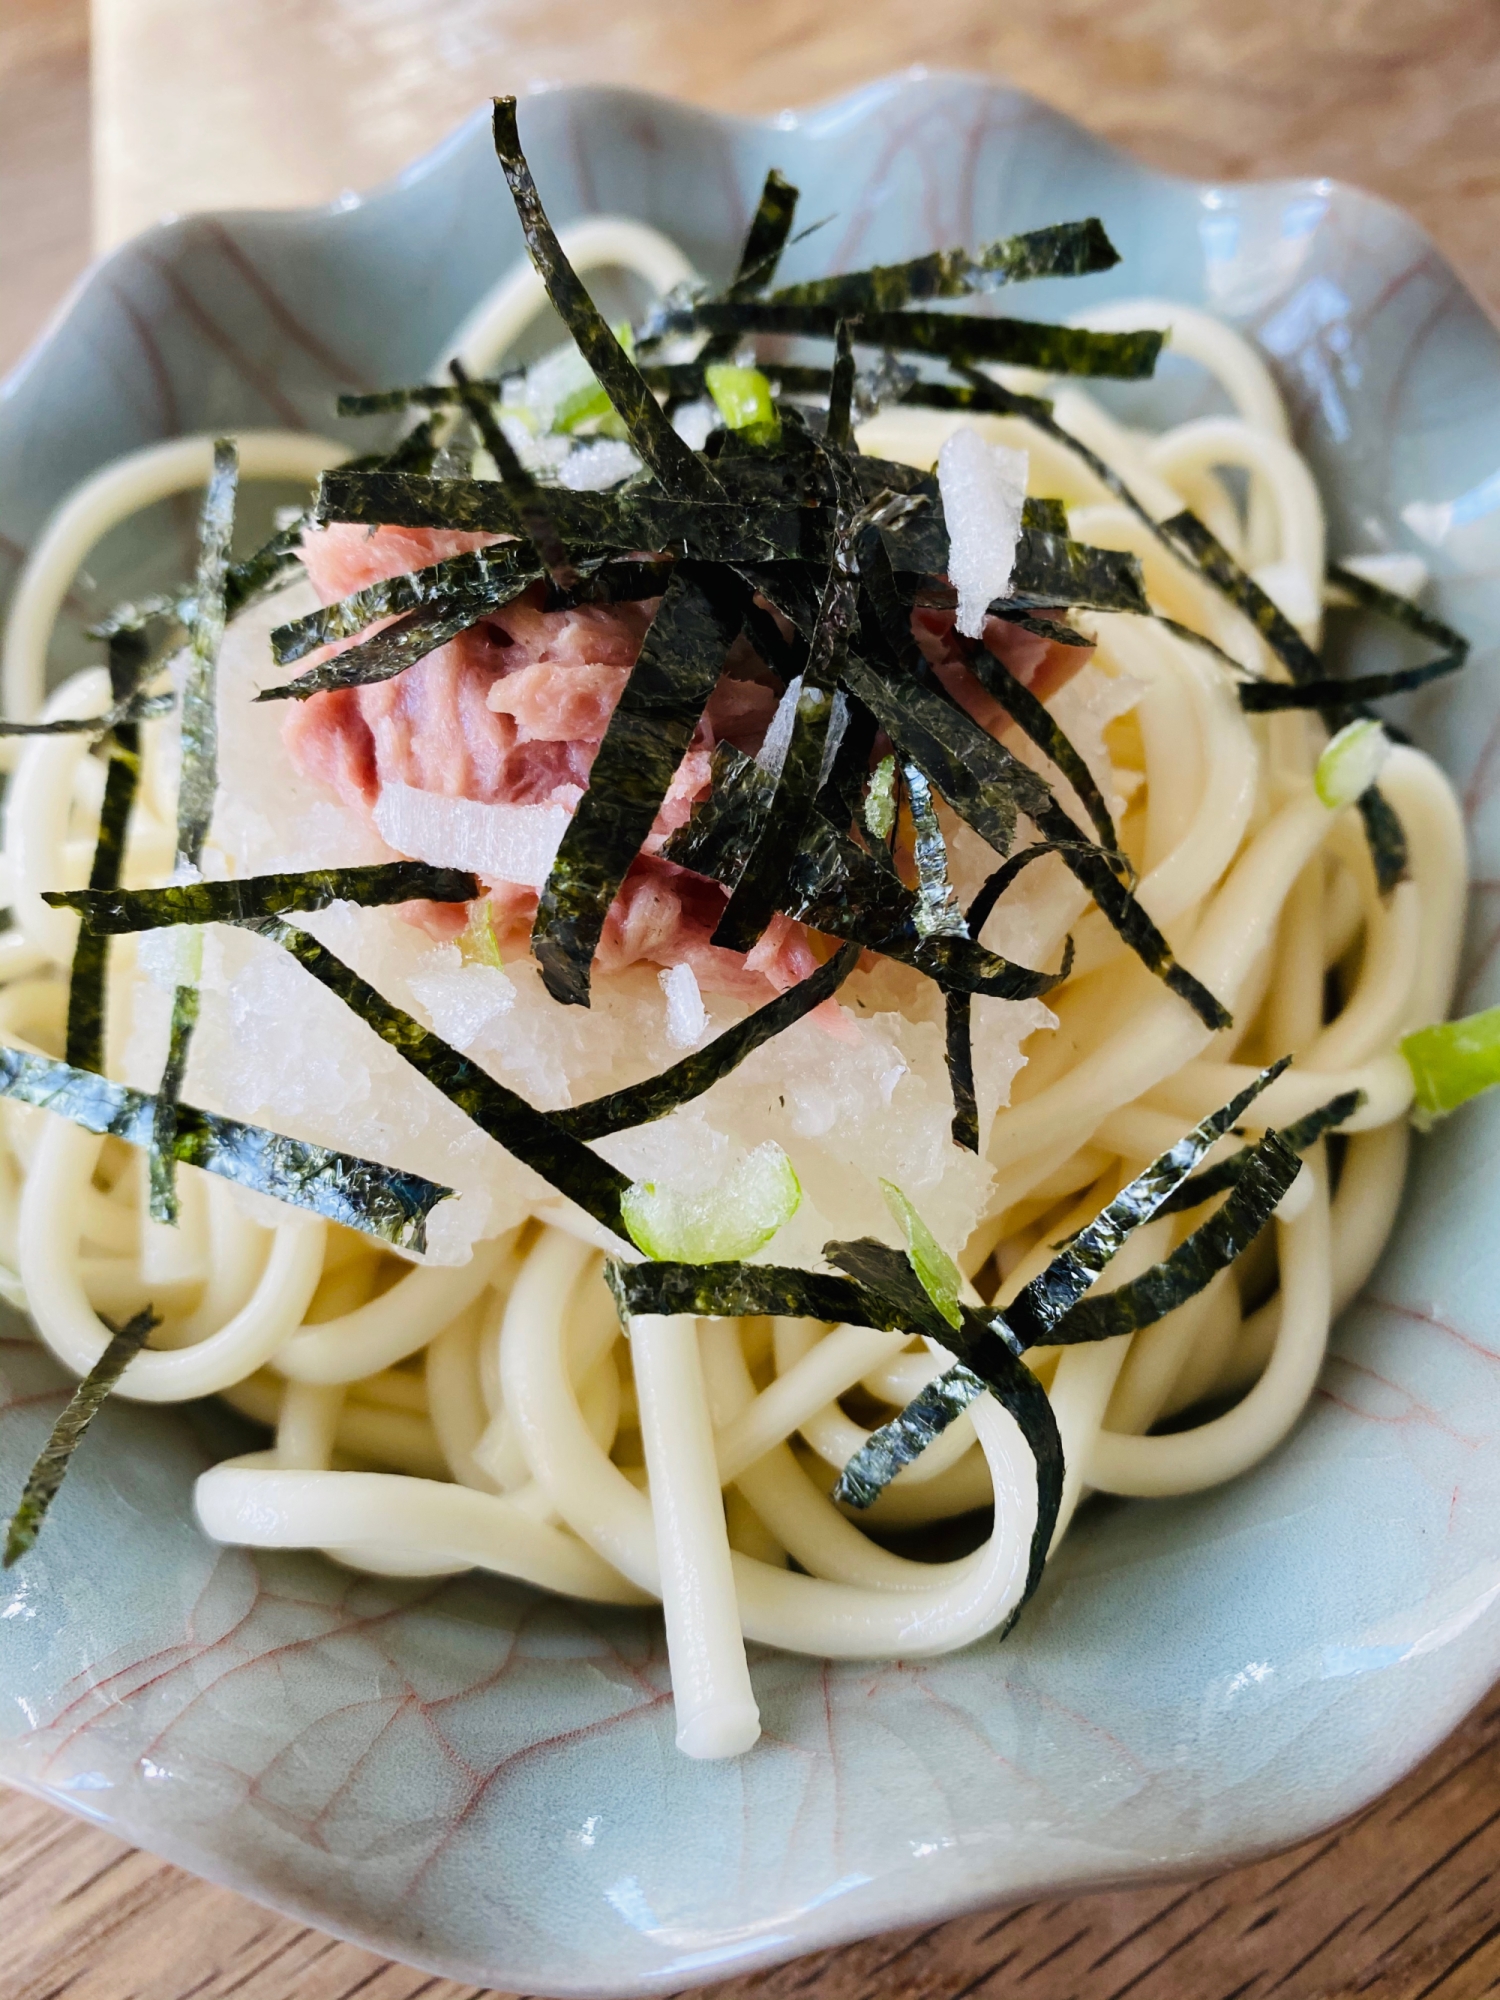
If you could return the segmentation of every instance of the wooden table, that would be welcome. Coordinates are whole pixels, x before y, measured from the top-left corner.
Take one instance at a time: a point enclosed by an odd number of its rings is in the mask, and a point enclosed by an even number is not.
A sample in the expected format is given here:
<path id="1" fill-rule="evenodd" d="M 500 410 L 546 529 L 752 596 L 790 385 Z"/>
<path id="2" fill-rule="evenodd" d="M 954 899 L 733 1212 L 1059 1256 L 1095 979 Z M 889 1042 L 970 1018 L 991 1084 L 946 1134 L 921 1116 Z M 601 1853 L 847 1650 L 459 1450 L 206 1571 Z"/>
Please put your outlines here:
<path id="1" fill-rule="evenodd" d="M 912 62 L 985 70 L 1023 85 L 1156 164 L 1204 177 L 1331 173 L 1379 190 L 1417 214 L 1491 304 L 1500 305 L 1500 15 L 1494 0 L 904 0 L 235 0 L 94 0 L 96 240 L 109 244 L 168 209 L 313 200 L 381 178 L 438 138 L 488 92 L 541 80 L 632 82 L 755 112 L 807 101 Z M 1473 2000 L 1500 1987 L 1500 1698 L 1492 1698 L 1418 1773 L 1354 1823 L 1291 1853 L 1208 1881 L 1074 1898 L 872 1941 L 717 1990 L 770 2000 L 1024 1995 L 1025 2000 L 1295 2000 Z M 0 1797 L 0 1997 L 16 2000 L 404 2000 L 476 1997 L 261 1911 L 31 1800 Z M 5 0 L 0 15 L 0 367 L 15 359 L 88 255 L 89 66 L 86 0 Z"/>

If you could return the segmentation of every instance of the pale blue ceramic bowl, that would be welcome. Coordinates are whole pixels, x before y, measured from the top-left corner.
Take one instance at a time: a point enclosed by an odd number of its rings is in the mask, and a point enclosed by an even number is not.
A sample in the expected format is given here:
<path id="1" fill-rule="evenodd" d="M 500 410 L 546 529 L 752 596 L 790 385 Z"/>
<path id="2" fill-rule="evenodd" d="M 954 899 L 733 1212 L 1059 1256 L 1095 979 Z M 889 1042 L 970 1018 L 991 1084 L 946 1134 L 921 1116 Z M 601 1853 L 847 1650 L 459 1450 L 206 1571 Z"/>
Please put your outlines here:
<path id="1" fill-rule="evenodd" d="M 676 1754 L 658 1622 L 560 1603 L 485 1578 L 411 1587 L 358 1578 L 320 1561 L 213 1548 L 192 1525 L 191 1481 L 216 1448 L 200 1415 L 114 1407 L 97 1426 L 35 1555 L 0 1585 L 0 1773 L 168 1858 L 326 1929 L 456 1978 L 556 1994 L 673 1990 L 853 1936 L 1022 1897 L 1221 1864 L 1296 1840 L 1361 1805 L 1407 1770 L 1475 1703 L 1500 1668 L 1499 1097 L 1422 1141 L 1401 1228 L 1368 1294 L 1341 1324 L 1319 1395 L 1292 1441 L 1252 1475 L 1203 1499 L 1098 1507 L 1080 1523 L 1015 1635 L 936 1662 L 835 1666 L 759 1652 L 752 1665 L 767 1734 L 744 1762 L 702 1766 Z M 980 79 L 907 74 L 808 114 L 749 124 L 624 91 L 566 90 L 527 100 L 521 130 L 553 217 L 623 210 L 670 230 L 707 272 L 724 272 L 768 165 L 802 186 L 806 216 L 836 219 L 793 253 L 800 271 L 836 269 L 1090 212 L 1102 216 L 1125 261 L 1107 277 L 1030 289 L 1015 303 L 1040 317 L 1129 292 L 1211 306 L 1257 337 L 1281 378 L 1332 505 L 1334 550 L 1417 547 L 1435 563 L 1437 608 L 1480 641 L 1464 681 L 1421 705 L 1415 725 L 1466 790 L 1477 884 L 1464 1006 L 1500 999 L 1492 953 L 1500 845 L 1494 633 L 1500 626 L 1500 341 L 1483 312 L 1415 225 L 1378 200 L 1322 181 L 1208 189 L 1145 171 L 1026 97 Z M 180 430 L 290 422 L 326 428 L 333 389 L 411 379 L 521 247 L 481 116 L 389 188 L 322 212 L 198 217 L 150 232 L 95 269 L 0 401 L 0 558 L 9 570 L 70 485 L 110 455 Z M 13 1320 L 0 1357 L 0 1511 L 60 1405 L 59 1378 Z M 102 551 L 59 645 L 59 665 L 78 655 L 80 626 L 145 555 L 138 537 Z M 1198 393 L 1185 365 L 1136 398 L 1162 414 Z M 163 509 L 154 560 L 165 578 L 181 571 L 180 520 Z M 1402 519 L 1415 502 L 1435 544 L 1417 543 Z"/>

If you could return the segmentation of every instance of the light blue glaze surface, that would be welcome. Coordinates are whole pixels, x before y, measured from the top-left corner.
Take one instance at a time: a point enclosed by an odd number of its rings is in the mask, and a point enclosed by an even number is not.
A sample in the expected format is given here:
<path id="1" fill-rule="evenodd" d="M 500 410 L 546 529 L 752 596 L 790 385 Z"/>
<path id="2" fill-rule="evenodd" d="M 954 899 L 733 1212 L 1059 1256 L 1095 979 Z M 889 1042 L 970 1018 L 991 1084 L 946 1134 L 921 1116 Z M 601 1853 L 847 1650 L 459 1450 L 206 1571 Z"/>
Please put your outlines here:
<path id="1" fill-rule="evenodd" d="M 1338 1334 L 1318 1397 L 1292 1441 L 1252 1475 L 1203 1499 L 1097 1508 L 1075 1531 L 1015 1635 L 933 1663 L 834 1667 L 760 1652 L 752 1663 L 766 1739 L 740 1764 L 694 1765 L 674 1751 L 663 1646 L 652 1618 L 579 1609 L 489 1580 L 393 1586 L 321 1563 L 212 1548 L 191 1525 L 191 1481 L 213 1452 L 193 1415 L 113 1407 L 98 1424 L 35 1555 L 0 1583 L 0 1773 L 186 1866 L 381 1950 L 464 1979 L 553 1993 L 670 1990 L 842 1938 L 1004 1899 L 1228 1861 L 1306 1835 L 1392 1783 L 1456 1722 L 1500 1670 L 1499 1096 L 1423 1140 L 1396 1244 Z M 1332 550 L 1418 547 L 1438 570 L 1435 607 L 1480 640 L 1468 675 L 1414 705 L 1415 729 L 1466 789 L 1477 881 L 1463 1008 L 1500 999 L 1493 958 L 1500 837 L 1494 633 L 1500 626 L 1500 342 L 1479 308 L 1413 223 L 1374 199 L 1320 182 L 1206 190 L 1144 171 L 1030 100 L 980 80 L 910 75 L 800 117 L 748 125 L 622 91 L 562 91 L 526 101 L 521 131 L 555 220 L 606 207 L 668 228 L 708 272 L 724 272 L 767 166 L 778 163 L 829 225 L 791 254 L 787 274 L 812 274 L 1093 211 L 1125 256 L 1108 277 L 1028 289 L 1015 307 L 1045 317 L 1109 295 L 1157 293 L 1216 308 L 1261 340 L 1332 503 Z M 183 430 L 299 422 L 325 429 L 331 389 L 412 379 L 521 245 L 481 119 L 395 184 L 332 212 L 201 217 L 151 232 L 98 267 L 0 400 L 0 558 L 6 586 L 49 510 L 80 476 L 119 451 Z M 60 1405 L 57 1373 L 13 1325 L 0 1350 L 0 1510 Z M 150 560 L 164 581 L 183 570 L 182 520 L 161 509 L 152 553 L 126 533 L 102 549 L 58 646 L 58 667 L 81 656 L 80 626 Z M 1197 392 L 1181 363 L 1132 407 L 1182 410 Z"/>

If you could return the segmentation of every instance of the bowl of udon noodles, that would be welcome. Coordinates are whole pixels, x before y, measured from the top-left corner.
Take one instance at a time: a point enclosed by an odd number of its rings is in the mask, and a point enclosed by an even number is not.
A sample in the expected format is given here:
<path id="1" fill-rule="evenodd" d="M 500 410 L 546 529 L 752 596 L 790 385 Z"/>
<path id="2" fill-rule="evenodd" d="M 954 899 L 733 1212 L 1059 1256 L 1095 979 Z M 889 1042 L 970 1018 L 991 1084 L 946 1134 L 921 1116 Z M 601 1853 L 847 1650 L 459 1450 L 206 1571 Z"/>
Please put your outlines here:
<path id="1" fill-rule="evenodd" d="M 1146 171 L 1020 94 L 976 78 L 913 74 L 765 123 L 596 88 L 499 101 L 389 187 L 322 211 L 190 217 L 155 229 L 95 267 L 0 399 L 6 793 L 0 868 L 0 1509 L 13 1516 L 0 1595 L 0 1776 L 276 1908 L 451 1978 L 554 1994 L 664 1991 L 965 1909 L 1244 1860 L 1336 1822 L 1407 1771 L 1476 1701 L 1500 1665 L 1500 1333 L 1488 1295 L 1500 1102 L 1445 1113 L 1492 1064 L 1493 633 L 1500 624 L 1500 341 L 1463 283 L 1399 211 L 1331 182 L 1204 187 Z"/>

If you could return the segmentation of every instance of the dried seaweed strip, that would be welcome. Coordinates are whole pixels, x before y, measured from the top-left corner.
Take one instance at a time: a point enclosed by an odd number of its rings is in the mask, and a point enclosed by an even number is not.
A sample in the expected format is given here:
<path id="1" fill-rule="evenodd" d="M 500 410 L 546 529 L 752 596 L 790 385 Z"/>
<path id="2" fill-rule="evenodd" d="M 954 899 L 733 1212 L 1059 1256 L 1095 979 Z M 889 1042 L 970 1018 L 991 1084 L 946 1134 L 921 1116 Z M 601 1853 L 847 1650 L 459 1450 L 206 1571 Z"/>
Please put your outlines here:
<path id="1" fill-rule="evenodd" d="M 990 292 L 1005 284 L 1052 276 L 1077 276 L 1108 270 L 1121 261 L 1097 217 L 1060 224 L 996 240 L 973 253 L 962 247 L 937 251 L 898 263 L 785 287 L 772 294 L 767 303 L 779 306 L 831 306 L 847 312 L 892 311 L 920 301 Z"/>
<path id="2" fill-rule="evenodd" d="M 175 1146 L 177 1160 L 419 1254 L 425 1250 L 425 1222 L 432 1209 L 454 1191 L 416 1175 L 178 1103 Z M 91 1132 L 143 1148 L 150 1144 L 155 1101 L 151 1096 L 46 1056 L 0 1046 L 0 1096 L 60 1115 Z"/>
<path id="3" fill-rule="evenodd" d="M 829 522 L 817 509 L 790 502 L 750 505 L 690 500 L 649 487 L 633 486 L 601 493 L 548 489 L 550 512 L 571 549 L 584 544 L 603 553 L 634 554 L 644 550 L 672 551 L 709 561 L 747 564 L 827 560 Z M 418 475 L 335 471 L 322 476 L 317 519 L 373 526 L 433 527 L 499 534 L 519 534 L 523 526 L 514 500 L 497 481 L 425 478 Z"/>
<path id="4" fill-rule="evenodd" d="M 950 1130 L 955 1145 L 976 1155 L 979 1150 L 978 1108 L 973 1065 L 972 1030 L 972 996 L 950 991 L 944 994 L 945 1018 L 945 1060 L 954 1107 Z"/>
<path id="5" fill-rule="evenodd" d="M 159 1090 L 154 1100 L 148 1163 L 149 1214 L 155 1222 L 175 1226 L 180 1218 L 176 1179 L 179 1102 L 191 1041 L 199 1017 L 200 999 L 197 984 L 181 983 L 175 988 L 166 1056 Z"/>
<path id="6" fill-rule="evenodd" d="M 397 412 L 413 406 L 435 411 L 451 407 L 462 400 L 459 387 L 445 383 L 423 383 L 373 392 L 340 393 L 336 400 L 336 415 L 345 418 L 357 418 Z M 497 378 L 472 378 L 474 388 L 493 398 L 498 398 L 503 392 L 503 382 Z"/>
<path id="7" fill-rule="evenodd" d="M 815 810 L 838 831 L 843 831 L 860 816 L 870 772 L 870 762 L 878 731 L 878 723 L 868 708 L 845 691 L 846 724 L 835 756 L 815 802 Z"/>
<path id="8" fill-rule="evenodd" d="M 855 382 L 855 368 L 849 320 L 840 319 L 835 332 L 835 354 L 830 377 L 825 437 L 829 448 L 851 453 L 855 449 L 853 426 L 853 398 Z"/>
<path id="9" fill-rule="evenodd" d="M 1058 1323 L 1069 1313 L 1133 1232 L 1152 1219 L 1215 1143 L 1233 1129 L 1250 1105 L 1289 1065 L 1285 1057 L 1263 1071 L 1228 1103 L 1213 1112 L 1139 1173 L 1086 1227 L 1075 1234 L 1045 1269 L 1000 1313 L 989 1315 L 993 1323 L 1003 1322 L 1008 1335 L 1022 1349 L 1051 1341 Z"/>
<path id="10" fill-rule="evenodd" d="M 96 1364 L 74 1390 L 30 1472 L 20 1500 L 7 1528 L 2 1567 L 9 1569 L 34 1546 L 45 1517 L 60 1488 L 77 1447 L 132 1359 L 139 1353 L 160 1320 L 148 1304 L 121 1328 L 105 1317 L 112 1336 Z"/>
<path id="11" fill-rule="evenodd" d="M 1193 1174 L 1174 1191 L 1156 1212 L 1160 1215 L 1185 1212 L 1236 1186 L 1254 1151 L 1247 1145 L 1221 1162 Z M 1319 1139 L 1346 1122 L 1367 1101 L 1364 1091 L 1356 1090 L 1338 1094 L 1328 1102 L 1278 1130 L 1279 1139 L 1295 1153 L 1303 1154 Z"/>
<path id="12" fill-rule="evenodd" d="M 1046 532 L 1023 532 L 1017 543 L 1010 589 L 1002 604 L 1031 602 L 1041 606 L 1067 606 L 1150 614 L 1139 559 L 1128 552 L 1103 549 Z"/>
<path id="13" fill-rule="evenodd" d="M 728 742 L 715 746 L 709 797 L 694 807 L 690 819 L 670 836 L 662 851 L 666 859 L 732 888 L 743 872 L 767 821 L 775 791 L 775 776 Z"/>
<path id="14" fill-rule="evenodd" d="M 435 604 L 474 599 L 488 608 L 508 601 L 546 573 L 536 551 L 526 542 L 514 542 L 456 555 L 423 568 L 380 580 L 322 608 L 273 629 L 270 638 L 272 656 L 280 666 L 293 664 L 325 644 L 358 634 L 377 620 Z"/>
<path id="15" fill-rule="evenodd" d="M 812 814 L 824 762 L 825 747 L 834 716 L 835 696 L 833 689 L 813 677 L 811 667 L 784 698 L 796 701 L 791 735 L 755 845 L 731 891 L 730 899 L 713 934 L 714 945 L 747 953 L 763 933 L 784 898 L 784 886 Z"/>
<path id="16" fill-rule="evenodd" d="M 99 1071 L 104 1069 L 108 939 L 85 924 L 80 929 L 70 971 L 65 1049 L 66 1061 L 76 1068 Z M 115 890 L 120 878 L 130 815 L 138 792 L 140 769 L 138 740 L 117 741 L 107 764 L 104 795 L 87 893 L 104 896 Z M 121 737 L 137 738 L 136 730 L 121 731 Z"/>
<path id="17" fill-rule="evenodd" d="M 1296 682 L 1311 682 L 1321 677 L 1321 662 L 1296 628 L 1263 589 L 1234 560 L 1208 527 L 1188 509 L 1156 524 L 1160 536 L 1245 616 Z"/>
<path id="18" fill-rule="evenodd" d="M 926 940 L 942 937 L 969 937 L 968 929 L 949 877 L 947 851 L 928 780 L 915 765 L 904 766 L 903 777 L 914 828 L 913 853 L 917 884 L 914 920 L 917 933 Z"/>
<path id="19" fill-rule="evenodd" d="M 705 463 L 684 444 L 567 260 L 543 208 L 519 140 L 514 97 L 494 98 L 493 129 L 495 148 L 512 195 L 529 252 L 550 299 L 622 421 L 635 451 L 667 490 L 704 499 L 716 496 L 719 486 Z"/>
<path id="20" fill-rule="evenodd" d="M 1038 749 L 1062 772 L 1079 796 L 1104 846 L 1118 851 L 1119 843 L 1112 815 L 1086 761 L 1044 705 L 986 646 L 976 645 L 965 650 L 968 663 L 979 682 L 997 700 Z"/>
<path id="21" fill-rule="evenodd" d="M 1406 875 L 1409 861 L 1409 848 L 1400 818 L 1378 786 L 1371 786 L 1356 800 L 1380 893 L 1389 894 Z"/>
<path id="22" fill-rule="evenodd" d="M 1237 689 L 1240 706 L 1249 713 L 1265 713 L 1296 709 L 1329 711 L 1411 691 L 1463 668 L 1465 658 L 1452 656 L 1409 668 L 1345 678 L 1321 678 L 1299 684 L 1262 680 L 1241 682 Z"/>
<path id="23" fill-rule="evenodd" d="M 551 1114 L 559 1127 L 579 1140 L 588 1141 L 651 1122 L 702 1095 L 765 1043 L 801 1019 L 833 995 L 859 963 L 860 947 L 850 943 L 805 979 L 790 988 L 703 1047 L 657 1075 L 578 1106 Z"/>
<path id="24" fill-rule="evenodd" d="M 186 883 L 139 891 L 123 890 L 111 883 L 92 883 L 86 891 L 43 892 L 49 905 L 74 909 L 83 916 L 86 929 L 101 936 L 216 922 L 241 923 L 289 911 L 314 911 L 343 900 L 363 907 L 381 907 L 416 899 L 445 903 L 471 902 L 481 894 L 475 875 L 459 869 L 406 860 L 395 862 Z"/>
<path id="25" fill-rule="evenodd" d="M 449 365 L 464 406 L 492 460 L 503 485 L 516 496 L 520 519 L 550 574 L 560 585 L 573 581 L 575 575 L 543 489 L 522 462 L 495 415 L 490 395 L 470 380 L 460 360 L 454 356 Z"/>
<path id="26" fill-rule="evenodd" d="M 1069 533 L 1066 504 L 1060 499 L 1027 495 L 1022 501 L 1022 528 L 1068 540 Z"/>
<path id="27" fill-rule="evenodd" d="M 800 192 L 773 166 L 767 175 L 741 251 L 734 278 L 723 294 L 728 299 L 743 299 L 765 289 L 773 281 L 777 264 L 790 237 Z"/>
<path id="28" fill-rule="evenodd" d="M 217 659 L 225 625 L 228 554 L 233 529 L 238 480 L 238 454 L 231 439 L 215 441 L 213 469 L 203 504 L 187 676 L 181 697 L 181 755 L 178 797 L 176 859 L 178 867 L 197 869 L 211 818 L 217 786 Z"/>
<path id="29" fill-rule="evenodd" d="M 720 576 L 683 565 L 674 572 L 591 765 L 589 785 L 567 827 L 542 893 L 532 933 L 532 946 L 550 995 L 563 1003 L 589 1005 L 590 969 L 608 910 L 647 836 L 716 683 L 725 657 L 742 624 L 743 596 Z"/>
<path id="30" fill-rule="evenodd" d="M 868 1325 L 881 1330 L 910 1330 L 903 1315 L 893 1318 L 889 1304 L 869 1297 L 849 1278 L 783 1266 L 729 1262 L 696 1264 L 666 1260 L 627 1264 L 608 1258 L 603 1269 L 622 1320 L 645 1314 L 706 1317 L 779 1316 Z"/>
<path id="31" fill-rule="evenodd" d="M 1164 1259 L 1136 1279 L 1101 1295 L 1085 1297 L 1051 1329 L 1051 1344 L 1078 1344 L 1135 1333 L 1153 1325 L 1199 1293 L 1256 1239 L 1300 1171 L 1300 1159 L 1281 1134 L 1271 1131 L 1250 1151 L 1225 1204 Z"/>
<path id="32" fill-rule="evenodd" d="M 977 996 L 1020 1001 L 1044 996 L 1069 978 L 1073 961 L 1073 943 L 1071 937 L 1065 941 L 1061 967 L 1055 972 L 1042 972 L 1000 957 L 967 939 L 949 936 L 923 939 L 910 954 L 910 962 L 933 978 L 941 988 Z"/>
<path id="33" fill-rule="evenodd" d="M 480 621 L 494 605 L 469 598 L 439 600 L 401 616 L 371 639 L 349 649 L 288 682 L 262 690 L 255 698 L 260 703 L 304 699 L 333 689 L 373 685 L 394 678 Z"/>
<path id="34" fill-rule="evenodd" d="M 1007 363 L 1065 375 L 1138 379 L 1151 376 L 1164 338 L 1157 329 L 1123 333 L 1100 333 L 1024 320 L 916 309 L 909 311 L 866 311 L 855 335 L 858 344 L 954 361 Z M 665 316 L 670 330 L 704 329 L 714 334 L 833 338 L 843 307 L 704 301 Z"/>
<path id="35" fill-rule="evenodd" d="M 628 1179 L 542 1113 L 392 1004 L 312 936 L 273 917 L 247 926 L 280 946 L 341 1000 L 374 1032 L 485 1133 L 611 1231 L 622 1233 L 619 1201 Z"/>

